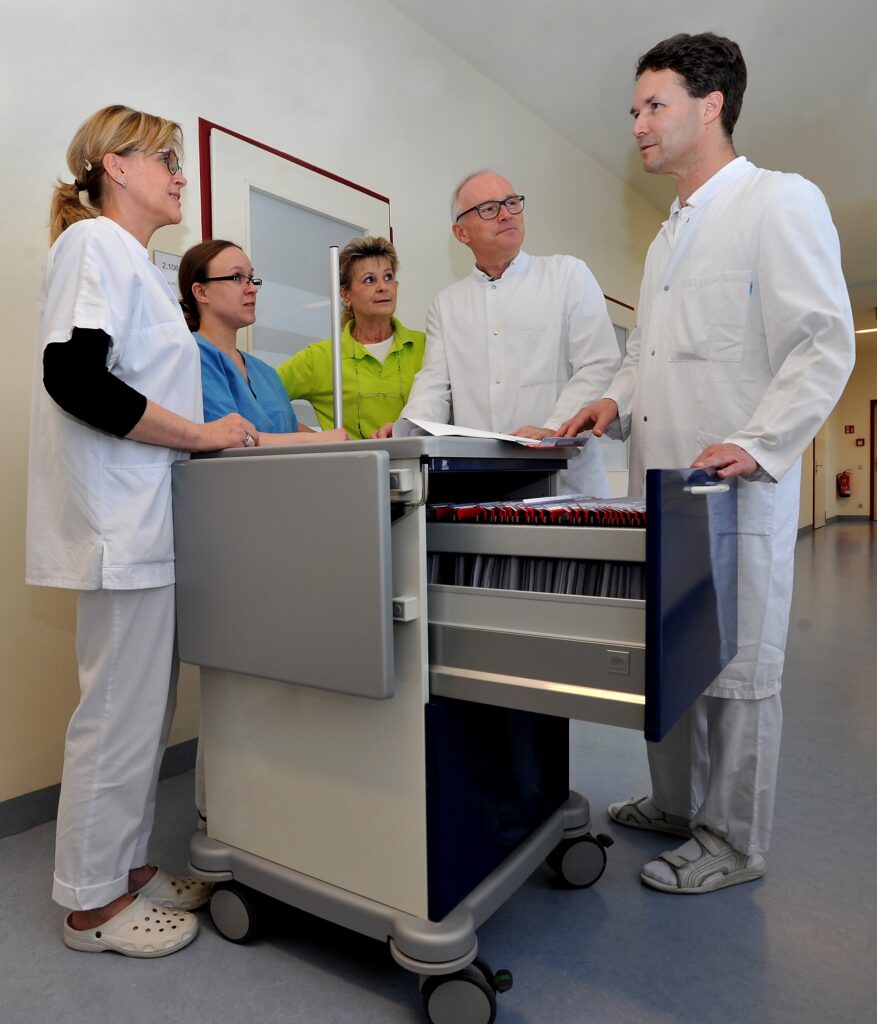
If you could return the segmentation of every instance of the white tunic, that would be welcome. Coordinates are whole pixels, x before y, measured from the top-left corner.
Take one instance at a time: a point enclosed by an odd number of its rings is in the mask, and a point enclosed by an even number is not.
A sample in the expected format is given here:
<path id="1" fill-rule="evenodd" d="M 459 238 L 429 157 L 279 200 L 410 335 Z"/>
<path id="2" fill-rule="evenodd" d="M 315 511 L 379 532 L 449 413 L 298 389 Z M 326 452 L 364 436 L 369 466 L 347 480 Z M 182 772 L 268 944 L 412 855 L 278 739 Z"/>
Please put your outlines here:
<path id="1" fill-rule="evenodd" d="M 170 467 L 189 453 L 110 436 L 63 412 L 47 394 L 42 382 L 42 352 L 47 344 L 68 341 L 74 327 L 103 330 L 112 340 L 106 364 L 115 375 L 155 402 L 191 420 L 203 422 L 198 348 L 182 317 L 178 301 L 139 241 L 112 220 L 102 217 L 76 223 L 64 231 L 50 251 L 40 293 L 40 347 L 35 376 L 30 445 L 27 535 L 27 582 L 35 584 L 77 589 L 133 589 L 164 586 L 174 582 L 174 564 Z"/>
<path id="2" fill-rule="evenodd" d="M 415 377 L 409 399 L 400 416 L 455 424 L 507 434 L 526 424 L 555 428 L 585 405 L 603 394 L 620 362 L 619 349 L 601 290 L 585 263 L 571 256 L 533 257 L 521 251 L 502 276 L 494 281 L 475 267 L 470 275 L 439 292 L 427 313 L 427 339 L 422 369 Z M 610 492 L 597 445 L 588 445 L 580 456 L 572 461 L 563 488 L 606 497 Z"/>
<path id="3" fill-rule="evenodd" d="M 835 405 L 850 374 L 855 352 L 852 318 L 841 267 L 838 241 L 824 197 L 814 185 L 799 176 L 759 169 L 740 156 L 723 168 L 691 196 L 685 208 L 674 202 L 670 216 L 648 251 L 640 299 L 638 325 L 628 341 L 628 356 L 606 394 L 618 403 L 623 436 L 631 435 L 630 493 L 643 493 L 645 469 L 686 467 L 709 444 L 728 442 L 746 449 L 762 468 L 751 481 L 741 481 L 739 500 L 739 600 L 738 655 L 706 692 L 714 696 L 765 697 L 780 689 L 791 590 L 799 492 L 800 456 Z"/>

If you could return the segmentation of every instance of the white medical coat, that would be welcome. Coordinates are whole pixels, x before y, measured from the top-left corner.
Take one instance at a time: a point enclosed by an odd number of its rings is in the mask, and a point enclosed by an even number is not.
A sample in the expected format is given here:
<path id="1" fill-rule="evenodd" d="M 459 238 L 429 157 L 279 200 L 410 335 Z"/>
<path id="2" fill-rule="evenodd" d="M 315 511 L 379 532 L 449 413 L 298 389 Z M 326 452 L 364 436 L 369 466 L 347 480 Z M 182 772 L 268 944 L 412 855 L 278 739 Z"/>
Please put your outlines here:
<path id="1" fill-rule="evenodd" d="M 600 288 L 585 263 L 571 256 L 533 257 L 521 251 L 499 279 L 492 280 L 478 269 L 438 293 L 427 314 L 427 340 L 422 368 L 416 377 L 401 417 L 453 423 L 505 434 L 527 424 L 554 428 L 604 392 L 620 362 L 619 348 Z M 589 445 L 571 463 L 560 488 L 600 496 L 611 494 L 597 444 Z"/>
<path id="2" fill-rule="evenodd" d="M 626 360 L 606 394 L 618 403 L 622 435 L 631 437 L 630 491 L 643 494 L 646 468 L 685 468 L 710 444 L 728 442 L 749 451 L 761 468 L 751 480 L 739 483 L 738 654 L 706 692 L 710 696 L 766 697 L 780 689 L 792 585 L 793 557 L 797 528 L 801 455 L 836 403 L 854 366 L 854 335 L 849 301 L 841 269 L 838 241 L 825 200 L 817 188 L 799 176 L 759 169 L 740 156 L 720 170 L 679 208 L 678 198 L 648 253 L 640 297 L 638 325 L 630 337 Z"/>
<path id="3" fill-rule="evenodd" d="M 103 330 L 112 339 L 106 363 L 114 374 L 153 401 L 193 421 L 203 422 L 198 348 L 185 323 L 176 297 L 137 239 L 110 219 L 100 217 L 73 224 L 63 232 L 50 251 L 39 298 L 40 348 L 35 375 L 30 444 L 27 528 L 27 582 L 34 584 L 86 590 L 156 588 L 175 582 L 171 498 L 171 464 L 189 453 L 111 436 L 91 427 L 62 411 L 49 397 L 42 383 L 42 352 L 47 344 L 68 341 L 74 327 Z"/>

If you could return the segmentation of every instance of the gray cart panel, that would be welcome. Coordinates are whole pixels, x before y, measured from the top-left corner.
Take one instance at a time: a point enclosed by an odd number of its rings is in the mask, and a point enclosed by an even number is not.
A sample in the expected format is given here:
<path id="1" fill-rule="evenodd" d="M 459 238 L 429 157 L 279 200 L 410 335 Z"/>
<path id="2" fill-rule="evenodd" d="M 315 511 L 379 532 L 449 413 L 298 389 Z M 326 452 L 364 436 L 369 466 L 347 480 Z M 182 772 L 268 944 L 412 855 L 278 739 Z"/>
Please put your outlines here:
<path id="1" fill-rule="evenodd" d="M 389 462 L 386 451 L 356 451 L 270 456 L 180 462 L 173 469 L 178 624 L 181 659 L 193 664 L 378 699 L 392 697 L 394 686 L 390 529 Z"/>

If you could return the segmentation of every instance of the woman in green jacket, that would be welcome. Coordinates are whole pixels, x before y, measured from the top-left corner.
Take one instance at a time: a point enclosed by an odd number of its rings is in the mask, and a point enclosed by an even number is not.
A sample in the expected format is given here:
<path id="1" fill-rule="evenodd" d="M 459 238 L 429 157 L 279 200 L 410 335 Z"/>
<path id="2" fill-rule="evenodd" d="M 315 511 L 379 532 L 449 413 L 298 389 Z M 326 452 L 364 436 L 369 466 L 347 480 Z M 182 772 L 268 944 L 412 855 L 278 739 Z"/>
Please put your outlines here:
<path id="1" fill-rule="evenodd" d="M 423 332 L 409 330 L 395 318 L 398 257 L 394 246 L 384 238 L 366 236 L 354 239 L 340 252 L 340 291 L 344 306 L 342 321 L 342 379 L 344 426 L 353 438 L 368 438 L 383 424 L 397 419 L 407 400 L 413 379 L 422 362 L 425 339 Z M 311 403 L 324 430 L 334 428 L 331 338 L 308 346 L 276 368 L 290 399 L 305 399 Z"/>

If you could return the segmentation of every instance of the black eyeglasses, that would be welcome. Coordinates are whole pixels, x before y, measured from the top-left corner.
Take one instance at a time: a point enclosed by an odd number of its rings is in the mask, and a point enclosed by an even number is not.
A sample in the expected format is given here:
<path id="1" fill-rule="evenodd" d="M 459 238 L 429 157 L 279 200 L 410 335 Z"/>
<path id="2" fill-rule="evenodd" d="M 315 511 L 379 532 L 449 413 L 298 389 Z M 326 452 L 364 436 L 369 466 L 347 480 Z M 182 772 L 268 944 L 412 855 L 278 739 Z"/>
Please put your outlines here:
<path id="1" fill-rule="evenodd" d="M 183 173 L 182 166 L 177 154 L 173 149 L 163 149 L 158 151 L 158 155 L 167 168 L 169 173 L 173 176 Z"/>
<path id="2" fill-rule="evenodd" d="M 240 284 L 250 284 L 257 290 L 261 288 L 263 281 L 261 278 L 240 274 L 234 274 L 222 276 L 208 277 L 201 279 L 201 283 L 228 281 Z"/>
<path id="3" fill-rule="evenodd" d="M 517 215 L 523 212 L 525 199 L 523 195 L 509 197 L 503 200 L 490 200 L 476 205 L 462 212 L 456 217 L 456 221 L 474 211 L 482 219 L 488 220 L 497 218 L 501 207 L 505 207 L 511 215 Z"/>

